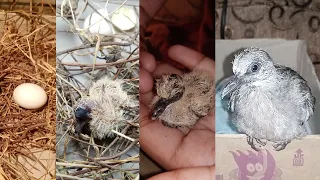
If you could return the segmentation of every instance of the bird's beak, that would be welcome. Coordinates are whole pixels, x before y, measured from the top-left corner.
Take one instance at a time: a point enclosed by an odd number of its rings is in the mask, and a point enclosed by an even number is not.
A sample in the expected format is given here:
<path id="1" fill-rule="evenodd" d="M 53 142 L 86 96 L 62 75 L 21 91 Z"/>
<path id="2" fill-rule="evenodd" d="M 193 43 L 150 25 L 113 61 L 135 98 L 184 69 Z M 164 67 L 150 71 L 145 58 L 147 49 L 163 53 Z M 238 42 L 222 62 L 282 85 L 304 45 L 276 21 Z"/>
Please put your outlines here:
<path id="1" fill-rule="evenodd" d="M 88 121 L 82 120 L 81 121 L 77 121 L 77 124 L 75 128 L 75 132 L 78 136 L 79 135 L 82 133 L 82 130 L 84 126 Z"/>
<path id="2" fill-rule="evenodd" d="M 160 98 L 156 103 L 154 106 L 154 107 L 153 111 L 151 115 L 151 119 L 154 120 L 158 119 L 160 115 L 164 112 L 165 109 L 168 104 L 168 101 L 166 99 L 162 98 Z"/>
<path id="3" fill-rule="evenodd" d="M 223 89 L 221 95 L 222 99 L 227 95 L 234 91 L 240 84 L 240 79 L 238 77 L 234 76 L 232 77 L 231 77 L 229 81 L 225 87 Z"/>

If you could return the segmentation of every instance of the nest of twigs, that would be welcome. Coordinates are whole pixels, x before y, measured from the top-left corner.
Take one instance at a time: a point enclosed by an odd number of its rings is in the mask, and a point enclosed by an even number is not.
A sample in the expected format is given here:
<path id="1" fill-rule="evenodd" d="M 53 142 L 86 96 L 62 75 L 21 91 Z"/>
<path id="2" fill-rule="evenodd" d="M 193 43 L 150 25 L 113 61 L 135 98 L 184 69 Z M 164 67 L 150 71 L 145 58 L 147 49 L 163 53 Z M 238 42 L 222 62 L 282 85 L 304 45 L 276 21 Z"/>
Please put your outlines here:
<path id="1" fill-rule="evenodd" d="M 48 169 L 41 159 L 35 156 L 35 149 L 40 152 L 49 151 L 55 152 L 55 144 L 56 117 L 55 113 L 56 91 L 55 47 L 55 18 L 49 19 L 40 14 L 32 14 L 21 11 L 5 12 L 0 12 L 0 27 L 5 27 L 0 29 L 0 124 L 0 179 L 36 179 L 34 175 L 35 172 L 26 167 L 31 167 L 37 164 L 43 169 L 43 176 L 40 178 L 53 178 L 52 169 Z M 34 83 L 44 88 L 48 96 L 48 102 L 43 108 L 36 110 L 27 110 L 20 107 L 14 102 L 12 97 L 14 88 L 23 83 Z M 22 163 L 21 158 L 25 161 L 28 159 L 29 165 Z"/>
<path id="2" fill-rule="evenodd" d="M 123 129 L 113 130 L 114 135 L 103 139 L 95 139 L 90 131 L 88 127 L 78 136 L 74 130 L 77 123 L 75 116 L 74 111 L 82 97 L 87 96 L 90 88 L 94 82 L 106 76 L 112 79 L 121 79 L 126 82 L 126 86 L 123 87 L 126 92 L 138 102 L 139 96 L 138 84 L 139 56 L 138 27 L 129 32 L 117 32 L 112 39 L 88 32 L 79 25 L 84 19 L 79 18 L 83 12 L 89 8 L 92 13 L 97 11 L 92 2 L 86 0 L 85 5 L 74 8 L 58 7 L 57 12 L 57 17 L 61 17 L 56 24 L 66 22 L 70 25 L 69 30 L 63 32 L 57 29 L 57 39 L 59 39 L 59 33 L 69 33 L 83 43 L 74 46 L 65 48 L 57 52 L 57 146 L 56 175 L 58 179 L 77 179 L 81 178 L 94 179 L 138 179 L 139 165 L 139 105 L 124 114 L 124 116 L 130 116 Z M 65 8 L 70 10 L 70 15 L 61 15 L 60 10 Z M 117 43 L 113 39 L 118 39 Z"/>

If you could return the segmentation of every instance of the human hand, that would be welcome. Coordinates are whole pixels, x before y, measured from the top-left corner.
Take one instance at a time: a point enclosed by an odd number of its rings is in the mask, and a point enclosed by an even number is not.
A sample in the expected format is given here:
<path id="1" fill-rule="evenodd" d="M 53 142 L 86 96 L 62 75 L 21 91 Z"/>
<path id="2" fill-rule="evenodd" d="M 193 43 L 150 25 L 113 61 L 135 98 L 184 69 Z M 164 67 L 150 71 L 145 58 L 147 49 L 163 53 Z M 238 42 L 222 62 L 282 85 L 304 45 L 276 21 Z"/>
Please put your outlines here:
<path id="1" fill-rule="evenodd" d="M 148 179 L 149 180 L 161 180 L 165 179 L 184 180 L 215 180 L 215 167 L 197 167 L 195 168 L 186 168 L 172 171 L 159 174 Z"/>
<path id="2" fill-rule="evenodd" d="M 140 71 L 140 144 L 142 149 L 154 160 L 167 170 L 171 170 L 189 167 L 210 166 L 214 165 L 215 157 L 215 117 L 214 110 L 204 117 L 200 119 L 194 127 L 190 129 L 188 134 L 184 135 L 180 130 L 166 127 L 159 121 L 151 121 L 149 114 L 148 105 L 154 96 L 152 91 L 153 87 L 153 79 L 167 73 L 174 73 L 181 74 L 182 72 L 175 68 L 167 64 L 161 64 L 157 66 L 154 57 L 150 54 L 145 52 L 141 52 L 140 57 L 140 62 L 141 64 Z M 182 64 L 191 70 L 195 69 L 209 72 L 214 77 L 214 61 L 207 57 L 191 49 L 178 45 L 170 48 L 168 53 L 169 53 L 170 58 Z"/>

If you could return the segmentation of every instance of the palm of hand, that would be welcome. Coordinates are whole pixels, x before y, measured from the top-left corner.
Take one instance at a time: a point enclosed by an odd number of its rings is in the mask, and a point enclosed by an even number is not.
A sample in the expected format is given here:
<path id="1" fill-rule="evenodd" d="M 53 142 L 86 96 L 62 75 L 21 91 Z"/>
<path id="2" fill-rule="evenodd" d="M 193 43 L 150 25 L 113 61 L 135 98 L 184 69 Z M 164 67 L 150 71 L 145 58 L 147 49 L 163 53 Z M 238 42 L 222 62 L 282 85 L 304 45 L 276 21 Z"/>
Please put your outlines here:
<path id="1" fill-rule="evenodd" d="M 181 73 L 176 69 L 168 65 L 161 65 L 156 68 L 154 67 L 144 67 L 144 61 L 148 61 L 148 65 L 156 63 L 150 63 L 150 61 L 154 61 L 154 59 L 150 58 L 146 60 L 141 55 L 141 63 L 142 67 L 140 71 L 140 91 L 141 95 L 140 100 L 140 130 L 141 134 L 140 138 L 141 148 L 152 158 L 165 168 L 169 170 L 187 167 L 206 166 L 214 165 L 215 139 L 215 131 L 214 110 L 206 116 L 200 119 L 187 135 L 184 135 L 180 130 L 166 127 L 158 121 L 152 121 L 149 115 L 148 104 L 154 96 L 152 93 L 153 82 L 152 77 L 156 77 L 166 73 Z M 170 53 L 172 58 L 185 65 L 190 69 L 196 68 L 202 70 L 212 72 L 214 75 L 214 62 L 208 58 L 206 58 L 195 51 L 180 46 L 172 48 L 171 52 L 182 50 L 186 51 L 184 56 L 179 53 Z M 179 54 L 179 57 L 175 57 L 175 54 Z M 195 59 L 197 63 L 193 63 Z M 191 64 L 187 62 L 193 62 Z"/>

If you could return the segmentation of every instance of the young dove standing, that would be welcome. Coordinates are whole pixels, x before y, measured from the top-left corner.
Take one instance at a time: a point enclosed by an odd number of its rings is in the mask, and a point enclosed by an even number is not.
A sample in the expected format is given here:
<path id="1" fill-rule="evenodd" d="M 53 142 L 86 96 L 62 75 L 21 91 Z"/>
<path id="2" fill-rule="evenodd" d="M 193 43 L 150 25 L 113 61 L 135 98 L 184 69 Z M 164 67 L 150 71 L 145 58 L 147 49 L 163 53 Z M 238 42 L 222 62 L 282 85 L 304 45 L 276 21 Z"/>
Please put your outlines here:
<path id="1" fill-rule="evenodd" d="M 174 128 L 179 128 L 182 132 L 187 133 L 189 129 L 193 127 L 197 122 L 201 118 L 207 115 L 211 111 L 213 110 L 214 104 L 214 97 L 215 92 L 214 77 L 208 73 L 203 71 L 194 71 L 182 75 L 172 74 L 164 75 L 156 80 L 156 85 L 155 85 L 157 93 L 151 104 L 152 113 L 151 115 L 153 120 L 159 120 L 166 126 Z"/>
<path id="2" fill-rule="evenodd" d="M 267 141 L 271 141 L 275 150 L 279 151 L 284 149 L 293 139 L 299 139 L 305 136 L 307 132 L 305 124 L 314 113 L 315 99 L 306 81 L 295 71 L 288 67 L 282 66 L 274 63 L 272 59 L 268 53 L 261 49 L 252 47 L 240 51 L 235 57 L 233 63 L 233 70 L 234 76 L 225 87 L 222 92 L 222 99 L 226 96 L 230 96 L 229 108 L 232 113 L 232 121 L 240 132 L 245 133 L 248 137 L 247 142 L 254 150 L 261 150 L 261 146 L 265 146 Z"/>

